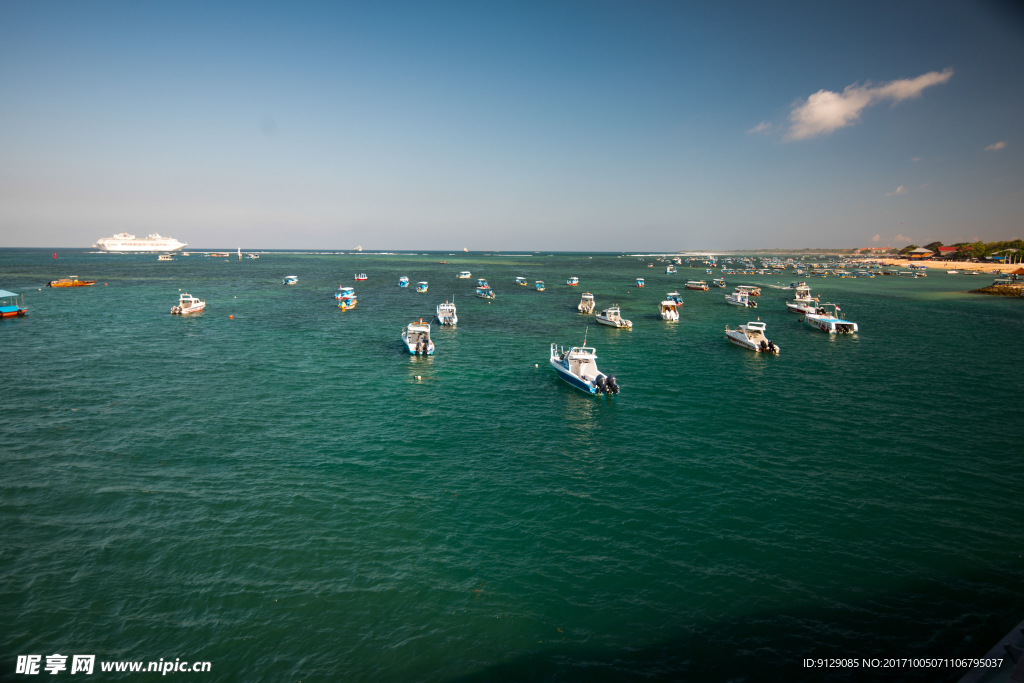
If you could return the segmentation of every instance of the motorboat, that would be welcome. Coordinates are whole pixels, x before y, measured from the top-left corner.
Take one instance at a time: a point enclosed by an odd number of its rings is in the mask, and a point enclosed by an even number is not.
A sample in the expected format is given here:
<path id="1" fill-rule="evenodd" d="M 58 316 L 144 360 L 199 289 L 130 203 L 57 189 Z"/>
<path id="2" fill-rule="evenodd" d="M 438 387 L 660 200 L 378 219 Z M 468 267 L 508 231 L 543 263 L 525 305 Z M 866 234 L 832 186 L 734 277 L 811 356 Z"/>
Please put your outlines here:
<path id="1" fill-rule="evenodd" d="M 677 321 L 679 318 L 679 314 L 677 309 L 677 305 L 674 301 L 666 300 L 659 303 L 659 311 L 662 319 L 668 321 Z"/>
<path id="2" fill-rule="evenodd" d="M 357 304 L 357 299 L 353 294 L 351 297 L 343 298 L 339 300 L 337 305 L 342 311 L 346 311 L 351 310 L 355 308 Z"/>
<path id="3" fill-rule="evenodd" d="M 416 290 L 419 293 L 426 293 L 428 290 L 428 283 L 424 281 L 417 283 Z"/>
<path id="4" fill-rule="evenodd" d="M 748 285 L 739 285 L 734 288 L 738 291 L 742 291 L 747 292 L 749 296 L 760 296 L 762 292 L 761 291 L 760 287 Z"/>
<path id="5" fill-rule="evenodd" d="M 581 300 L 577 307 L 579 312 L 583 314 L 589 314 L 593 312 L 595 305 L 594 297 L 591 293 L 587 292 L 582 295 Z"/>
<path id="6" fill-rule="evenodd" d="M 435 348 L 434 344 L 430 338 L 430 333 L 431 325 L 421 319 L 417 322 L 411 323 L 402 329 L 401 338 L 408 351 L 411 355 L 432 355 Z"/>
<path id="7" fill-rule="evenodd" d="M 816 313 L 818 299 L 811 296 L 810 287 L 803 285 L 795 287 L 795 296 L 794 300 L 790 302 L 786 302 L 787 309 L 792 312 L 807 314 L 808 313 Z"/>
<path id="8" fill-rule="evenodd" d="M 18 294 L 5 290 L 0 289 L 0 299 L 6 300 L 6 302 L 0 302 L 0 318 L 17 317 L 24 316 L 27 312 L 27 307 L 23 306 L 24 301 L 23 294 L 21 305 L 18 301 Z"/>
<path id="9" fill-rule="evenodd" d="M 713 274 L 713 271 L 710 269 L 706 269 L 705 272 L 705 274 L 709 275 Z"/>
<path id="10" fill-rule="evenodd" d="M 601 324 L 618 328 L 632 328 L 632 322 L 621 317 L 620 309 L 618 305 L 615 305 L 603 310 L 595 316 L 597 322 Z"/>
<path id="11" fill-rule="evenodd" d="M 171 308 L 170 312 L 174 315 L 187 315 L 200 312 L 205 309 L 205 301 L 196 298 L 187 293 L 182 293 L 179 297 L 179 303 Z"/>
<path id="12" fill-rule="evenodd" d="M 522 277 L 516 277 L 515 280 L 515 284 L 523 286 L 527 286 L 528 284 L 526 279 Z"/>
<path id="13" fill-rule="evenodd" d="M 724 278 L 715 278 L 712 282 L 712 286 L 719 288 L 726 288 L 727 284 Z"/>
<path id="14" fill-rule="evenodd" d="M 355 298 L 355 293 L 353 287 L 339 287 L 339 290 L 335 294 L 335 299 L 339 300 L 347 298 Z"/>
<path id="15" fill-rule="evenodd" d="M 755 308 L 757 307 L 757 303 L 749 300 L 749 292 L 738 290 L 733 293 L 725 296 L 726 303 L 737 306 Z"/>
<path id="16" fill-rule="evenodd" d="M 296 285 L 298 282 L 298 277 L 294 275 L 290 275 L 283 278 L 282 284 L 287 285 Z"/>
<path id="17" fill-rule="evenodd" d="M 567 283 L 566 281 L 567 286 L 577 286 L 579 283 L 579 278 L 574 276 L 568 278 Z"/>
<path id="18" fill-rule="evenodd" d="M 436 316 L 440 324 L 453 326 L 457 325 L 458 320 L 456 313 L 456 307 L 454 303 L 447 301 L 437 305 L 436 312 Z"/>
<path id="19" fill-rule="evenodd" d="M 820 305 L 815 313 L 807 313 L 803 320 L 809 325 L 829 334 L 851 334 L 858 332 L 858 324 L 844 320 L 839 315 L 841 310 L 836 304 L 825 303 Z"/>
<path id="20" fill-rule="evenodd" d="M 666 299 L 672 301 L 678 305 L 683 305 L 683 300 L 681 295 L 677 291 L 673 291 L 666 294 Z"/>
<path id="21" fill-rule="evenodd" d="M 470 279 L 471 277 L 471 272 L 469 271 L 462 271 L 458 273 L 456 277 L 459 279 Z"/>
<path id="22" fill-rule="evenodd" d="M 535 289 L 538 291 L 544 291 L 545 289 L 545 285 L 543 281 L 536 281 L 535 284 Z"/>
<path id="23" fill-rule="evenodd" d="M 777 355 L 781 349 L 767 338 L 765 334 L 766 323 L 759 322 L 749 322 L 745 325 L 740 325 L 734 331 L 727 326 L 725 332 L 727 339 L 737 346 L 760 353 L 769 353 Z"/>
<path id="24" fill-rule="evenodd" d="M 169 254 L 162 254 L 158 256 L 158 261 L 174 261 L 173 257 Z"/>
<path id="25" fill-rule="evenodd" d="M 553 342 L 550 347 L 550 364 L 555 370 L 560 378 L 576 388 L 593 395 L 603 394 L 612 395 L 619 393 L 619 388 L 614 376 L 607 376 L 598 370 L 596 362 L 596 350 L 592 347 L 583 346 L 579 347 L 571 347 L 568 351 Z"/>
<path id="26" fill-rule="evenodd" d="M 958 274 L 959 271 L 957 270 L 946 270 L 946 273 L 949 274 Z"/>
<path id="27" fill-rule="evenodd" d="M 356 281 L 364 281 L 368 280 L 368 276 L 364 273 L 357 273 L 359 274 L 355 274 L 354 279 Z"/>
<path id="28" fill-rule="evenodd" d="M 488 286 L 484 286 L 482 287 L 476 287 L 476 293 L 477 297 L 481 298 L 490 299 L 495 299 L 495 294 L 492 288 Z"/>
<path id="29" fill-rule="evenodd" d="M 634 285 L 638 288 L 643 288 L 645 283 L 645 282 L 644 278 L 636 278 L 636 285 Z"/>
<path id="30" fill-rule="evenodd" d="M 402 276 L 399 278 L 398 285 L 401 288 L 407 288 L 409 284 L 409 280 L 407 276 Z"/>
<path id="31" fill-rule="evenodd" d="M 704 281 L 690 280 L 685 284 L 685 288 L 692 290 L 708 291 L 709 289 L 708 285 Z"/>
<path id="32" fill-rule="evenodd" d="M 477 286 L 480 287 L 489 287 L 489 285 L 486 279 L 484 278 L 479 278 L 477 282 Z"/>
<path id="33" fill-rule="evenodd" d="M 666 274 L 675 274 L 678 272 L 676 267 L 673 265 L 668 265 L 666 268 Z"/>

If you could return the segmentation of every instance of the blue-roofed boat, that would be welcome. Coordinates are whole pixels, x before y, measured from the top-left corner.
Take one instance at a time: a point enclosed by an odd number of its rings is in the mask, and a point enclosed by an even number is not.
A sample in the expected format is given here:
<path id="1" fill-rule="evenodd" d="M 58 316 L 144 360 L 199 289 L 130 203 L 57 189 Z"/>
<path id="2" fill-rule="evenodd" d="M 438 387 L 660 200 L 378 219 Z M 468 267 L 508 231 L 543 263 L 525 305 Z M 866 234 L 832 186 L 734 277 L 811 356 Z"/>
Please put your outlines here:
<path id="1" fill-rule="evenodd" d="M 666 300 L 672 301 L 678 305 L 682 305 L 683 301 L 682 297 L 677 291 L 673 291 L 666 294 Z"/>
<path id="2" fill-rule="evenodd" d="M 476 287 L 476 296 L 480 298 L 491 299 L 495 299 L 495 294 L 492 288 L 488 286 Z"/>
<path id="3" fill-rule="evenodd" d="M 636 278 L 636 285 L 634 285 L 638 288 L 642 288 L 645 286 L 645 282 L 644 278 Z"/>
<path id="4" fill-rule="evenodd" d="M 535 284 L 535 289 L 538 291 L 544 291 L 545 289 L 545 283 L 542 281 L 536 281 Z"/>
<path id="5" fill-rule="evenodd" d="M 355 308 L 357 304 L 357 298 L 353 288 L 349 287 L 342 287 L 334 297 L 339 301 L 338 306 L 341 310 L 345 311 L 350 310 Z"/>
<path id="6" fill-rule="evenodd" d="M 614 376 L 608 376 L 598 370 L 596 362 L 596 352 L 594 348 L 584 346 L 571 348 L 566 350 L 553 342 L 550 346 L 550 363 L 561 379 L 578 389 L 592 395 L 603 394 L 619 394 L 619 389 Z"/>
<path id="7" fill-rule="evenodd" d="M 428 290 L 428 284 L 425 280 L 417 283 L 416 290 L 419 293 L 426 293 Z"/>
<path id="8" fill-rule="evenodd" d="M 19 295 L 15 293 L 5 290 L 0 290 L 0 318 L 17 317 L 23 316 L 27 313 L 27 309 L 23 304 L 23 294 L 22 297 L 22 303 L 20 306 L 18 302 Z"/>
<path id="9" fill-rule="evenodd" d="M 409 284 L 409 278 L 406 276 L 402 276 L 399 278 L 398 285 L 401 288 L 407 288 Z"/>

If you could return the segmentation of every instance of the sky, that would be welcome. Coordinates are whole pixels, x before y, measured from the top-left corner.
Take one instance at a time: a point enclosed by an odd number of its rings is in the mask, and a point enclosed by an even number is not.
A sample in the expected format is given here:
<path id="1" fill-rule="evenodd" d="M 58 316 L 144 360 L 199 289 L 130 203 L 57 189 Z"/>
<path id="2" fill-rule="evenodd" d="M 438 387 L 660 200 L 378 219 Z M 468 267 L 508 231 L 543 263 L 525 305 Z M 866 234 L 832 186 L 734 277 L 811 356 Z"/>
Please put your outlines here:
<path id="1" fill-rule="evenodd" d="M 713 249 L 890 246 L 1024 237 L 1024 15 L 994 2 L 841 3 L 535 2 L 212 3 L 204 2 L 0 2 L 0 247 L 86 247 L 117 232 L 170 235 L 194 248 L 284 249 L 666 251 Z"/>

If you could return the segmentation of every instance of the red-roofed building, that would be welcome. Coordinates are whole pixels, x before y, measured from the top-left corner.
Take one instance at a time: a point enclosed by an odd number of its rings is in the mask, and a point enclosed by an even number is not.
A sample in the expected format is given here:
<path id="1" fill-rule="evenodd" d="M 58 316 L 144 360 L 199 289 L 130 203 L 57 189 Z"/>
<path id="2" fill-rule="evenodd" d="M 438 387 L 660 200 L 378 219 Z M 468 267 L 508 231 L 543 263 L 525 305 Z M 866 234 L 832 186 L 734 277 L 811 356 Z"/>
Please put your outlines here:
<path id="1" fill-rule="evenodd" d="M 958 247 L 948 246 L 937 247 L 938 255 L 940 257 L 950 257 L 956 254 L 958 250 Z"/>

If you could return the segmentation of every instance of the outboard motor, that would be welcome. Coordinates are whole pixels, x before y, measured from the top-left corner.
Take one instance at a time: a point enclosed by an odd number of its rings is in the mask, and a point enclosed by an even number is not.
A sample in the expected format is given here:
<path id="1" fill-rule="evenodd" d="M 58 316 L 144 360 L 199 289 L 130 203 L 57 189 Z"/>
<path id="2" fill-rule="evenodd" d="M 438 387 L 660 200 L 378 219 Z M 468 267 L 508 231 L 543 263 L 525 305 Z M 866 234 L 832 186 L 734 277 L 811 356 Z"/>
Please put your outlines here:
<path id="1" fill-rule="evenodd" d="M 616 382 L 616 378 L 613 376 L 609 376 L 607 379 L 607 392 L 615 394 L 619 393 L 619 388 Z"/>
<path id="2" fill-rule="evenodd" d="M 597 387 L 598 393 L 607 392 L 606 376 L 602 374 L 596 378 L 595 383 Z"/>

